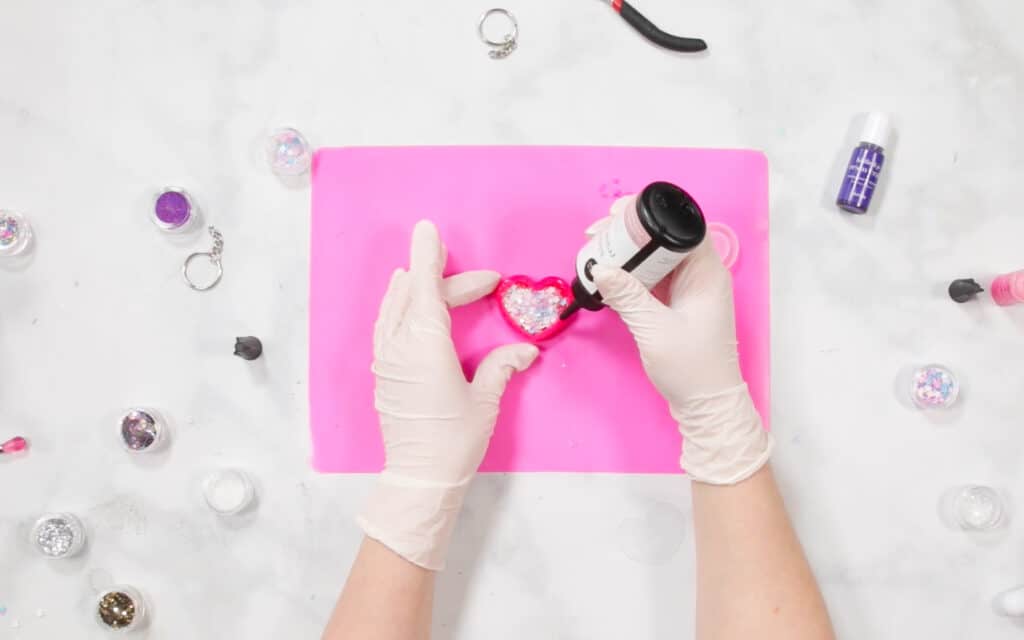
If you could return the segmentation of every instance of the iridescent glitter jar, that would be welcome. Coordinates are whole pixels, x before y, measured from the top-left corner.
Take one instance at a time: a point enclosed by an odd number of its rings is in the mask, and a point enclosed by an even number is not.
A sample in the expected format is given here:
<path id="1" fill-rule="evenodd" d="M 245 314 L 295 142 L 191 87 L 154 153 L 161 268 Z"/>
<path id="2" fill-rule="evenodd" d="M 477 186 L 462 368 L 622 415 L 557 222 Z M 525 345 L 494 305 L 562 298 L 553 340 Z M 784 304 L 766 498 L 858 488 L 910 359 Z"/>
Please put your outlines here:
<path id="1" fill-rule="evenodd" d="M 132 408 L 125 413 L 118 421 L 118 433 L 122 443 L 128 451 L 136 453 L 151 452 L 159 449 L 165 440 L 168 429 L 165 423 L 156 412 L 150 409 Z"/>
<path id="2" fill-rule="evenodd" d="M 135 630 L 141 627 L 144 623 L 146 611 L 144 599 L 138 590 L 130 586 L 122 585 L 105 589 L 96 600 L 95 619 L 100 627 L 109 631 L 126 632 Z"/>
<path id="3" fill-rule="evenodd" d="M 32 229 L 28 222 L 22 215 L 15 212 L 0 210 L 0 257 L 17 255 L 26 250 L 32 237 Z"/>
<path id="4" fill-rule="evenodd" d="M 157 194 L 153 203 L 152 220 L 157 227 L 165 231 L 176 232 L 187 230 L 192 227 L 194 220 L 198 219 L 199 215 L 198 209 L 190 195 L 183 189 L 175 187 L 166 187 Z"/>
<path id="5" fill-rule="evenodd" d="M 73 515 L 66 513 L 53 513 L 45 515 L 38 519 L 32 529 L 31 536 L 31 542 L 40 554 L 51 559 L 59 559 L 72 557 L 81 551 L 84 546 L 86 538 L 85 530 L 80 520 Z"/>
<path id="6" fill-rule="evenodd" d="M 269 138 L 265 149 L 267 161 L 273 172 L 280 176 L 299 176 L 305 174 L 310 168 L 312 161 L 312 151 L 305 137 L 298 131 L 292 128 L 282 128 L 273 132 Z"/>
<path id="7" fill-rule="evenodd" d="M 932 364 L 915 369 L 911 375 L 911 384 L 910 389 L 911 399 L 917 408 L 926 409 L 945 409 L 954 405 L 959 397 L 960 383 L 950 370 L 941 365 Z"/>

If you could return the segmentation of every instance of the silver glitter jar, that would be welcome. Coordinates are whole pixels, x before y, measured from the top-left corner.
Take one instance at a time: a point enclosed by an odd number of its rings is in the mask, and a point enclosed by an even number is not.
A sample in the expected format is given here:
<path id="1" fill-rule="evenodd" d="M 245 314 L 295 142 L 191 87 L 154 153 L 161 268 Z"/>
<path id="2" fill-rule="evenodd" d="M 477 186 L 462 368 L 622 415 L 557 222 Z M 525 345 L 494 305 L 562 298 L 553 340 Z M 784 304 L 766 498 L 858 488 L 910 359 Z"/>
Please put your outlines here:
<path id="1" fill-rule="evenodd" d="M 84 527 L 79 519 L 72 514 L 64 513 L 53 513 L 45 515 L 38 519 L 32 529 L 31 536 L 31 543 L 38 552 L 45 557 L 53 559 L 69 558 L 79 553 L 85 545 L 86 536 Z"/>
<path id="2" fill-rule="evenodd" d="M 135 407 L 128 410 L 118 421 L 117 427 L 120 440 L 125 449 L 134 453 L 145 453 L 159 450 L 167 439 L 168 428 L 166 423 L 157 412 L 151 409 L 139 408 Z"/>
<path id="3" fill-rule="evenodd" d="M 140 592 L 133 587 L 126 585 L 119 585 L 104 589 L 96 599 L 95 608 L 95 620 L 102 629 L 113 632 L 129 632 L 141 628 L 145 623 L 146 611 L 145 602 Z"/>

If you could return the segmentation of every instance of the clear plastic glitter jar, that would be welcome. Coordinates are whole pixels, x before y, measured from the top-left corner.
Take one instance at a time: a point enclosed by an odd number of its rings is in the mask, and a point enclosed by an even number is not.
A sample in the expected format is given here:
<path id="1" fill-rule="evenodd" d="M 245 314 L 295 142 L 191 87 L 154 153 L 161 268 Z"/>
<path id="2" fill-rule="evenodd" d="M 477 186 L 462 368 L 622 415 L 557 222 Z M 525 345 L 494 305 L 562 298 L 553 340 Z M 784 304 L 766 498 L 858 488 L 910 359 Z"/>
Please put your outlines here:
<path id="1" fill-rule="evenodd" d="M 955 404 L 959 396 L 960 386 L 959 382 L 952 372 L 944 366 L 936 364 L 932 364 L 916 368 L 911 375 L 910 386 L 910 397 L 915 406 L 921 409 L 947 409 Z"/>
<path id="2" fill-rule="evenodd" d="M 953 495 L 952 502 L 953 513 L 957 526 L 966 531 L 988 531 L 1001 527 L 1006 521 L 1006 510 L 1002 496 L 994 489 L 990 487 L 977 485 L 970 485 L 959 488 Z"/>
<path id="3" fill-rule="evenodd" d="M 210 509 L 219 515 L 231 515 L 238 514 L 252 503 L 255 493 L 252 483 L 243 472 L 231 469 L 222 469 L 209 473 L 203 481 L 203 493 L 206 503 Z"/>
<path id="4" fill-rule="evenodd" d="M 151 213 L 151 219 L 157 227 L 165 231 L 174 232 L 186 231 L 192 227 L 195 220 L 199 218 L 199 211 L 189 193 L 183 189 L 176 187 L 164 187 L 155 197 Z"/>
<path id="5" fill-rule="evenodd" d="M 282 128 L 273 132 L 268 139 L 265 152 L 268 164 L 276 175 L 283 176 L 297 176 L 305 174 L 310 168 L 312 161 L 312 151 L 305 137 L 298 131 L 292 128 Z"/>
<path id="6" fill-rule="evenodd" d="M 46 558 L 55 559 L 69 558 L 77 554 L 83 549 L 86 539 L 85 529 L 80 520 L 74 515 L 67 513 L 52 513 L 41 516 L 32 528 L 30 540 L 34 548 Z"/>
<path id="7" fill-rule="evenodd" d="M 95 620 L 102 629 L 115 632 L 128 632 L 141 628 L 145 622 L 146 611 L 145 602 L 140 592 L 133 587 L 126 585 L 119 585 L 104 589 L 97 599 L 95 605 Z"/>
<path id="8" fill-rule="evenodd" d="M 10 211 L 0 210 L 0 257 L 16 256 L 24 252 L 29 246 L 32 236 L 32 229 L 28 222 L 21 214 Z"/>
<path id="9" fill-rule="evenodd" d="M 735 264 L 739 257 L 740 244 L 738 236 L 732 228 L 723 223 L 713 222 L 707 223 L 707 235 L 711 240 L 716 252 L 720 257 L 724 265 L 727 269 L 731 269 Z"/>
<path id="10" fill-rule="evenodd" d="M 117 425 L 119 438 L 126 450 L 135 453 L 153 452 L 161 448 L 167 437 L 168 428 L 157 412 L 151 409 L 131 408 L 119 419 Z"/>

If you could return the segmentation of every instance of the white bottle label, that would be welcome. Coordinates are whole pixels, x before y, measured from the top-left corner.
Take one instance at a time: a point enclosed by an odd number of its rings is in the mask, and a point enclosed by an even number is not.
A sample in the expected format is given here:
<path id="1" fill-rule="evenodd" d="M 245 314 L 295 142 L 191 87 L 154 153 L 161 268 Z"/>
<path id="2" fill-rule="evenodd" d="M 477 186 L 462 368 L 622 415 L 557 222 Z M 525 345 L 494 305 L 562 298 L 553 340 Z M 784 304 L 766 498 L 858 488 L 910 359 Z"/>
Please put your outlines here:
<path id="1" fill-rule="evenodd" d="M 597 263 L 616 267 L 622 267 L 650 243 L 651 238 L 641 224 L 635 209 L 635 204 L 631 203 L 622 214 L 613 216 L 611 223 L 606 229 L 592 238 L 580 251 L 577 257 L 576 269 L 579 280 L 586 290 L 592 294 L 597 293 L 597 288 L 592 278 L 591 268 Z M 683 259 L 687 254 L 658 247 L 630 272 L 649 290 L 667 276 Z"/>

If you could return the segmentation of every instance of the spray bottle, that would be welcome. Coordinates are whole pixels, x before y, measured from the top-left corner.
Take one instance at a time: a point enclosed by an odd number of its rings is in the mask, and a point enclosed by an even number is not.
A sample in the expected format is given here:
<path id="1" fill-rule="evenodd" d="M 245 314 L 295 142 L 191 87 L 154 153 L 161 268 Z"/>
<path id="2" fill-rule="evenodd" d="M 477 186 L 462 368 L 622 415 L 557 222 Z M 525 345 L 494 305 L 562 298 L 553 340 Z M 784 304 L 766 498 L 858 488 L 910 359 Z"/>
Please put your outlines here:
<path id="1" fill-rule="evenodd" d="M 576 276 L 572 283 L 573 300 L 561 315 L 563 321 L 582 308 L 595 311 L 605 307 L 593 278 L 592 269 L 596 264 L 618 267 L 632 274 L 650 290 L 677 267 L 688 254 L 702 242 L 706 234 L 706 222 L 700 207 L 689 194 L 679 187 L 667 182 L 656 182 L 647 186 L 621 215 L 614 217 L 606 229 L 592 238 L 580 251 L 576 260 Z"/>

